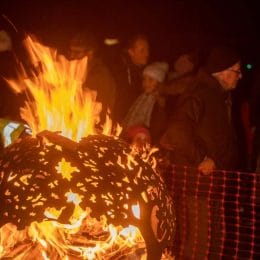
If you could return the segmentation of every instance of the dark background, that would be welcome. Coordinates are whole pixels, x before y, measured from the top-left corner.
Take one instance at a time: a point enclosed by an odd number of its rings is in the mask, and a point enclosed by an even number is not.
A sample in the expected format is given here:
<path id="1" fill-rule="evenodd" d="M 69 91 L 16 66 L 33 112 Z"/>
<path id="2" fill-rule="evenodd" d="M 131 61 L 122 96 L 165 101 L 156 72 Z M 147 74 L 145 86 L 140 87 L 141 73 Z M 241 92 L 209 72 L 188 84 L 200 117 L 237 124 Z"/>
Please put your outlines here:
<path id="1" fill-rule="evenodd" d="M 41 38 L 49 44 L 58 47 L 62 46 L 70 36 L 73 31 L 84 29 L 94 32 L 101 41 L 106 37 L 117 37 L 122 41 L 134 32 L 141 32 L 147 34 L 152 44 L 152 54 L 155 59 L 165 59 L 170 62 L 179 54 L 188 50 L 197 48 L 202 49 L 217 43 L 226 43 L 234 45 L 239 48 L 247 61 L 256 63 L 259 56 L 259 41 L 258 30 L 260 25 L 259 10 L 254 2 L 249 0 L 218 0 L 214 1 L 198 0 L 173 0 L 169 1 L 163 0 L 141 0 L 137 1 L 121 0 L 87 0 L 83 1 L 75 0 L 52 1 L 30 0 L 1 0 L 1 13 L 7 15 L 19 30 L 24 30 L 38 34 Z"/>

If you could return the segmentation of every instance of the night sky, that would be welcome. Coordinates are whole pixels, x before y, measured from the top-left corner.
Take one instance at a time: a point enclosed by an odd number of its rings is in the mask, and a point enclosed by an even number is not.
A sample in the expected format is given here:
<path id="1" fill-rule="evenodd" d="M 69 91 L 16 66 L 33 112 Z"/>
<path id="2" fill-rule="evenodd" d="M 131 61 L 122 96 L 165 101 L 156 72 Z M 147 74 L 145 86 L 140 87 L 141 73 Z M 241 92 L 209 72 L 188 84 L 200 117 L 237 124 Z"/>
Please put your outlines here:
<path id="1" fill-rule="evenodd" d="M 107 37 L 117 37 L 122 40 L 126 39 L 128 35 L 138 32 L 147 34 L 151 41 L 152 45 L 152 53 L 155 58 L 172 60 L 180 53 L 192 49 L 200 48 L 202 49 L 213 44 L 220 43 L 226 43 L 234 45 L 239 48 L 248 60 L 256 60 L 259 55 L 258 51 L 259 39 L 258 35 L 260 23 L 259 13 L 253 1 L 247 0 L 218 0 L 214 1 L 198 0 L 173 0 L 169 1 L 163 0 L 151 1 L 143 0 L 136 1 L 120 0 L 89 0 L 82 1 L 76 0 L 66 1 L 44 0 L 46 1 L 34 0 L 1 0 L 2 9 L 1 13 L 7 15 L 12 22 L 21 30 L 32 32 L 41 36 L 48 44 L 60 47 L 73 32 L 80 29 L 93 31 L 100 39 Z"/>

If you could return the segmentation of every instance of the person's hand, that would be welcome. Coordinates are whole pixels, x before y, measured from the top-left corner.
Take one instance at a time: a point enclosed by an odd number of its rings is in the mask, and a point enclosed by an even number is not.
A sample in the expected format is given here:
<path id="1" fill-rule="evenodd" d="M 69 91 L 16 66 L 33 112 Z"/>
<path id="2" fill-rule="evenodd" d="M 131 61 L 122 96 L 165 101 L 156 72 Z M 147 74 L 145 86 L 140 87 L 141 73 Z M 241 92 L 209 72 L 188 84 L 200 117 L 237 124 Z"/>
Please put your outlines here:
<path id="1" fill-rule="evenodd" d="M 205 157 L 203 161 L 200 163 L 198 167 L 199 171 L 201 171 L 204 175 L 208 175 L 212 173 L 216 168 L 216 166 L 214 160 L 208 157 Z"/>

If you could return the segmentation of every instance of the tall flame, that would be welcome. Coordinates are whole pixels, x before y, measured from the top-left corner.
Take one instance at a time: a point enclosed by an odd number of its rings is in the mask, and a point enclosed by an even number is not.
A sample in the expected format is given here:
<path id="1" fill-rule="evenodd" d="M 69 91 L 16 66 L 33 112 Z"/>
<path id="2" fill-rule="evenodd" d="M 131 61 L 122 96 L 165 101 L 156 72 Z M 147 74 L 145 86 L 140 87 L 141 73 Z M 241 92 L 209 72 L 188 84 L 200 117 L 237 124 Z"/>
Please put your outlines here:
<path id="1" fill-rule="evenodd" d="M 57 51 L 43 45 L 36 41 L 32 37 L 28 36 L 24 41 L 34 67 L 37 71 L 33 77 L 24 79 L 20 82 L 10 80 L 9 83 L 13 90 L 18 93 L 24 91 L 27 93 L 28 100 L 25 105 L 21 110 L 21 116 L 30 126 L 34 135 L 44 130 L 48 130 L 56 132 L 75 141 L 79 141 L 83 137 L 96 133 L 95 125 L 99 122 L 99 115 L 102 109 L 102 104 L 95 101 L 96 97 L 96 92 L 87 88 L 83 89 L 83 84 L 86 77 L 87 69 L 87 57 L 77 60 L 68 61 L 63 55 L 58 55 Z M 110 135 L 112 126 L 111 121 L 108 116 L 103 128 L 103 134 Z"/>

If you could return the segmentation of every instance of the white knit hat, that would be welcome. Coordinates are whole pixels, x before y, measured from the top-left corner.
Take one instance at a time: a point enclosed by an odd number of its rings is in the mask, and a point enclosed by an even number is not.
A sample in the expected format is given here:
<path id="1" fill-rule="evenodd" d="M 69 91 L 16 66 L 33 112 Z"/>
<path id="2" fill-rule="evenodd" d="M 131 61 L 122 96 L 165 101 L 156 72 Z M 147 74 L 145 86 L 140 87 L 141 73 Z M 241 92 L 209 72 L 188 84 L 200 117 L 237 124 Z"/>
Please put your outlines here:
<path id="1" fill-rule="evenodd" d="M 156 80 L 161 83 L 164 81 L 169 68 L 169 67 L 168 63 L 164 62 L 155 62 L 146 66 L 143 72 L 143 75 L 146 75 Z"/>
<path id="2" fill-rule="evenodd" d="M 9 35 L 6 31 L 2 30 L 0 30 L 0 52 L 11 50 L 12 46 L 12 41 Z"/>

